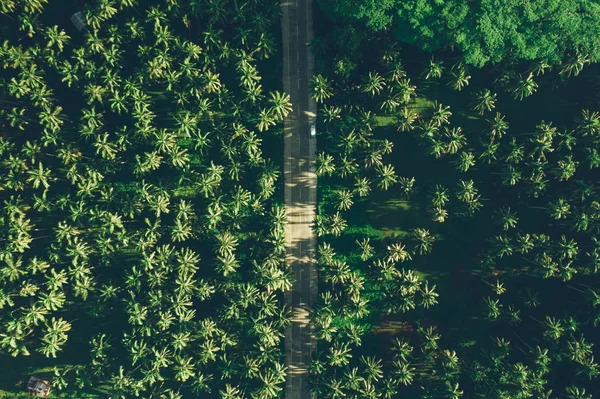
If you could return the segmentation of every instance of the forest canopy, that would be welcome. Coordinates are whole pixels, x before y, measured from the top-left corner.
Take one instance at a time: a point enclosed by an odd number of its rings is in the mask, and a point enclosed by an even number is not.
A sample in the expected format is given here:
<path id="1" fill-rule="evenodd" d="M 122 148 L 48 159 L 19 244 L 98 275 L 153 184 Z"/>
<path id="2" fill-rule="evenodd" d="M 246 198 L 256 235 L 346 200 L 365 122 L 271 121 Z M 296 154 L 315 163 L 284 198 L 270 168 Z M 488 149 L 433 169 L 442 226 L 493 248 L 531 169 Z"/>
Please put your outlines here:
<path id="1" fill-rule="evenodd" d="M 534 0 L 530 1 L 506 0 L 453 0 L 447 1 L 427 0 L 402 1 L 398 0 L 320 0 L 320 4 L 324 9 L 338 17 L 364 21 L 368 27 L 376 31 L 392 29 L 396 38 L 401 42 L 413 44 L 427 51 L 449 48 L 461 51 L 466 63 L 480 67 L 488 63 L 497 63 L 505 59 L 520 60 L 545 60 L 551 63 L 558 63 L 566 57 L 581 54 L 593 61 L 600 59 L 600 4 L 594 0 Z"/>

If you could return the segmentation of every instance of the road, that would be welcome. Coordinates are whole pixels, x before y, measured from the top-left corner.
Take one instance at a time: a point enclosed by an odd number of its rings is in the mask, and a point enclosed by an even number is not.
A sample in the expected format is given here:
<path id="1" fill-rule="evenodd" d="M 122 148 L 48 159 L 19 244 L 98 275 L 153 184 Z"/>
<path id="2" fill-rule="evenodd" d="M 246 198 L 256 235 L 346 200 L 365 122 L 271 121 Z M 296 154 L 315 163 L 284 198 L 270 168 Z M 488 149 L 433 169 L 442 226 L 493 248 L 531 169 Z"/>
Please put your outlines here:
<path id="1" fill-rule="evenodd" d="M 314 70 L 314 61 L 308 45 L 312 38 L 312 0 L 282 0 L 283 82 L 285 92 L 290 94 L 293 110 L 284 122 L 284 158 L 285 202 L 288 219 L 286 230 L 286 240 L 287 248 L 286 263 L 293 269 L 294 279 L 292 290 L 285 293 L 285 301 L 292 310 L 292 323 L 285 331 L 285 345 L 286 363 L 288 367 L 285 394 L 286 399 L 310 399 L 309 372 L 311 353 L 316 344 L 312 324 L 308 318 L 312 302 L 317 294 L 317 282 L 316 267 L 313 262 L 316 246 L 316 238 L 311 227 L 315 215 L 317 178 L 314 172 L 314 163 L 316 148 L 316 138 L 310 138 L 310 124 L 315 123 L 316 111 L 316 104 L 309 95 L 309 82 Z"/>

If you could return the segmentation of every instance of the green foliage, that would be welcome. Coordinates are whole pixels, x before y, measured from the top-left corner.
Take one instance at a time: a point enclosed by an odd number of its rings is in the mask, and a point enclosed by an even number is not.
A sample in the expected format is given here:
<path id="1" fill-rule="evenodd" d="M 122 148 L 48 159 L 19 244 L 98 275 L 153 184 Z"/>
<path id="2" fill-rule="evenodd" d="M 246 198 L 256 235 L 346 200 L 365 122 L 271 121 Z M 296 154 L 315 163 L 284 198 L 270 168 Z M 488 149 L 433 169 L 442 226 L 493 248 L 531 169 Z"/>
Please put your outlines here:
<path id="1" fill-rule="evenodd" d="M 0 55 L 0 283 L 0 346 L 3 374 L 0 387 L 11 390 L 31 373 L 49 374 L 56 392 L 67 397 L 114 397 L 154 396 L 164 398 L 243 393 L 260 398 L 279 396 L 287 369 L 282 363 L 281 336 L 290 319 L 287 309 L 279 305 L 292 282 L 285 266 L 285 210 L 281 205 L 280 156 L 266 157 L 271 147 L 278 148 L 282 119 L 291 112 L 290 96 L 262 77 L 274 49 L 279 13 L 272 3 L 260 1 L 236 9 L 214 1 L 209 9 L 196 2 L 92 1 L 83 12 L 89 27 L 82 32 L 53 23 L 64 15 L 63 2 L 31 0 L 21 2 L 2 2 L 3 21 Z"/>
<path id="2" fill-rule="evenodd" d="M 431 51 L 447 48 L 455 48 L 461 52 L 466 63 L 480 67 L 488 63 L 497 63 L 505 59 L 524 60 L 545 60 L 552 64 L 558 64 L 570 55 L 583 54 L 593 61 L 600 59 L 600 49 L 596 42 L 600 24 L 600 6 L 593 0 L 543 0 L 527 1 L 481 0 L 473 1 L 459 0 L 445 1 L 421 0 L 409 1 L 387 0 L 383 1 L 321 0 L 320 4 L 328 11 L 345 20 L 362 21 L 373 31 L 391 29 L 399 41 L 416 45 L 424 50 Z"/>

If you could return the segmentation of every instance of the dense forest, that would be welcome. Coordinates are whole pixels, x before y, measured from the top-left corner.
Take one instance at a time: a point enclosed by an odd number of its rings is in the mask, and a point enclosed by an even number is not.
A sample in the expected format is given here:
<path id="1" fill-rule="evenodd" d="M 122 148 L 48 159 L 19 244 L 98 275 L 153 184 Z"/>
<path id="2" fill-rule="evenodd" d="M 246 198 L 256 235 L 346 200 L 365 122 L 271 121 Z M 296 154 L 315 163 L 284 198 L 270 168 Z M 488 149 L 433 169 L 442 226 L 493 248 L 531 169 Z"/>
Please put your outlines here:
<path id="1" fill-rule="evenodd" d="M 318 177 L 318 207 L 312 230 L 317 237 L 318 297 L 310 315 L 317 341 L 310 369 L 311 390 L 317 398 L 512 399 L 589 399 L 600 397 L 600 331 L 600 67 L 600 5 L 593 0 L 475 1 L 318 0 L 314 8 L 315 39 L 309 44 L 317 64 L 308 89 L 318 105 L 316 173 Z M 0 0 L 0 398 L 28 397 L 26 379 L 35 374 L 52 381 L 52 398 L 282 398 L 289 368 L 284 357 L 285 330 L 292 318 L 283 298 L 295 282 L 286 258 L 286 213 L 283 184 L 283 122 L 294 106 L 282 87 L 280 2 L 268 0 Z M 78 11 L 86 27 L 79 31 L 70 18 Z"/>
<path id="2" fill-rule="evenodd" d="M 536 0 L 526 1 L 504 0 L 415 0 L 411 1 L 393 0 L 364 1 L 360 0 L 316 0 L 332 16 L 341 20 L 364 21 L 367 27 L 375 31 L 391 30 L 398 41 L 415 45 L 427 51 L 450 49 L 457 49 L 466 63 L 480 67 L 488 63 L 497 63 L 506 59 L 529 60 L 543 60 L 552 64 L 559 64 L 567 57 L 583 56 L 592 61 L 600 60 L 600 4 L 594 0 Z"/>

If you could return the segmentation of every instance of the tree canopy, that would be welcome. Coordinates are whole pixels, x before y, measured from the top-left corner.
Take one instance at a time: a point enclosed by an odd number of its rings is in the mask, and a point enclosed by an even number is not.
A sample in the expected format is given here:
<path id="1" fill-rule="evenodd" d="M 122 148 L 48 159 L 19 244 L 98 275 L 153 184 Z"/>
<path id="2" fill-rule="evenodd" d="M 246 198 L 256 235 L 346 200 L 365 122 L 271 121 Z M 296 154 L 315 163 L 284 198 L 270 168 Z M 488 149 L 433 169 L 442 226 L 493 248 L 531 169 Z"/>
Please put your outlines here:
<path id="1" fill-rule="evenodd" d="M 364 21 L 368 27 L 376 31 L 391 29 L 399 41 L 416 45 L 427 51 L 449 48 L 461 51 L 466 63 L 480 67 L 488 63 L 496 63 L 505 59 L 528 60 L 546 60 L 552 63 L 557 63 L 569 56 L 581 54 L 594 61 L 600 59 L 600 4 L 594 0 L 537 0 L 529 1 L 507 0 L 451 0 L 447 1 L 429 0 L 402 1 L 397 0 L 320 0 L 322 7 L 340 17 Z"/>

